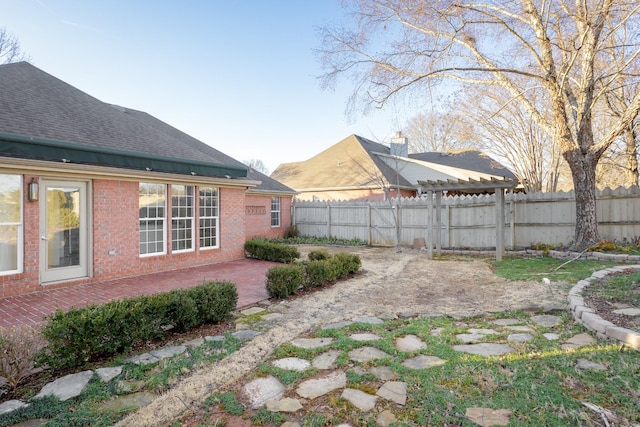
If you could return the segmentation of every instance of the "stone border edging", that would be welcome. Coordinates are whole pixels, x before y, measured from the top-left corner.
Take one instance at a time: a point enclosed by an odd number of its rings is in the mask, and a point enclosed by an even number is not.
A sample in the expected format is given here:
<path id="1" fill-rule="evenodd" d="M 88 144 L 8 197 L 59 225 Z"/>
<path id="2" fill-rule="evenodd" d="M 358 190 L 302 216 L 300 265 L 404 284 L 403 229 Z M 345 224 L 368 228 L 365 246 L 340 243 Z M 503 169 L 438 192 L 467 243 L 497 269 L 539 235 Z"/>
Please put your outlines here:
<path id="1" fill-rule="evenodd" d="M 611 322 L 605 320 L 596 314 L 594 310 L 587 306 L 582 295 L 582 291 L 592 283 L 590 282 L 600 280 L 611 274 L 624 271 L 630 269 L 640 270 L 640 265 L 631 265 L 627 266 L 618 266 L 594 272 L 591 277 L 579 281 L 576 285 L 572 287 L 568 294 L 569 307 L 576 322 L 582 324 L 588 329 L 595 332 L 599 338 L 611 339 L 620 341 L 629 345 L 636 350 L 640 351 L 640 333 L 629 329 L 617 326 Z"/>
<path id="2" fill-rule="evenodd" d="M 604 261 L 612 261 L 624 263 L 629 262 L 635 263 L 640 262 L 640 255 L 618 254 L 595 252 L 575 252 L 551 250 L 547 251 L 531 249 L 526 249 L 522 250 L 506 250 L 504 255 L 519 256 L 533 255 L 542 257 L 546 255 L 558 259 L 574 259 Z M 495 250 L 479 250 L 457 249 L 443 249 L 440 251 L 444 254 L 467 255 L 478 255 L 495 256 Z"/>

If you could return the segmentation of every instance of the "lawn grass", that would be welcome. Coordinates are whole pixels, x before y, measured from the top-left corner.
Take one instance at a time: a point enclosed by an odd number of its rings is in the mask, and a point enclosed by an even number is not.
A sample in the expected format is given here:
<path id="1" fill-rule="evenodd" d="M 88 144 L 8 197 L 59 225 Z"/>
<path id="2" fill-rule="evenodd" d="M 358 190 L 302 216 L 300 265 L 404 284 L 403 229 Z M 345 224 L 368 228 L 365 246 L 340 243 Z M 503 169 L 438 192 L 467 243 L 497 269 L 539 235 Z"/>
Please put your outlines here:
<path id="1" fill-rule="evenodd" d="M 611 267 L 618 264 L 614 262 L 607 261 L 577 260 L 567 263 L 567 259 L 557 259 L 550 257 L 535 257 L 531 258 L 513 257 L 507 257 L 503 261 L 497 262 L 492 262 L 492 266 L 496 275 L 503 277 L 509 280 L 534 280 L 539 281 L 546 277 L 552 281 L 563 281 L 572 283 L 576 283 L 580 280 L 591 276 L 594 272 Z"/>

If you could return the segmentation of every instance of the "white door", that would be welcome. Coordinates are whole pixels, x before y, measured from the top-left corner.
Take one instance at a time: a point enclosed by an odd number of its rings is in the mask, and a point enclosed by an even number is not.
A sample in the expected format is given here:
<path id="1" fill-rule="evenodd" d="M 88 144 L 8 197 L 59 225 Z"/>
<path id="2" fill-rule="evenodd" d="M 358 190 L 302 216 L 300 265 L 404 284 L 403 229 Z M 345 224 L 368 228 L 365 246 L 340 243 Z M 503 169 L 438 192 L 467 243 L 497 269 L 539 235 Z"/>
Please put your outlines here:
<path id="1" fill-rule="evenodd" d="M 40 202 L 41 238 L 40 243 L 41 265 L 41 283 L 55 282 L 79 278 L 88 276 L 88 237 L 87 182 L 40 180 Z"/>

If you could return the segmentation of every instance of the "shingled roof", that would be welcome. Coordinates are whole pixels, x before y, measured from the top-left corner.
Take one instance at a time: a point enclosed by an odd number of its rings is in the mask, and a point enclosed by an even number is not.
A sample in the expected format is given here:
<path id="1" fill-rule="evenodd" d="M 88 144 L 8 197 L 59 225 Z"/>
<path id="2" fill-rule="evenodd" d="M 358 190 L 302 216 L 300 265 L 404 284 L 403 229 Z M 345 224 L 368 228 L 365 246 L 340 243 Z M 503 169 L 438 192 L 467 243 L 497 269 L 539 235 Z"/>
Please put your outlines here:
<path id="1" fill-rule="evenodd" d="M 444 152 L 429 152 L 409 154 L 409 158 L 432 163 L 463 169 L 506 178 L 517 179 L 514 173 L 499 163 L 480 151 L 467 149 L 465 150 L 455 150 Z"/>
<path id="2" fill-rule="evenodd" d="M 71 162 L 138 170 L 147 170 L 222 178 L 258 179 L 263 182 L 253 190 L 276 191 L 294 193 L 294 191 L 273 179 L 249 170 L 245 165 L 229 156 L 144 112 L 113 105 L 101 101 L 26 62 L 0 65 L 0 156 L 25 158 L 60 162 L 64 159 Z"/>

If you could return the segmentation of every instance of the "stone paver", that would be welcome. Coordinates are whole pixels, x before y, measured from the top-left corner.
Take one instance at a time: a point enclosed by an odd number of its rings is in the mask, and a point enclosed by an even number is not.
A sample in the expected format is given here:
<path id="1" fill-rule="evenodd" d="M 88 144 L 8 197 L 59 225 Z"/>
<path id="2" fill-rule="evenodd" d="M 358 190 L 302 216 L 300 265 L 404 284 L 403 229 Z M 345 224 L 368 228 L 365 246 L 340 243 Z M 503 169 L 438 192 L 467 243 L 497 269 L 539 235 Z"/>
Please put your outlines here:
<path id="1" fill-rule="evenodd" d="M 261 333 L 253 330 L 247 329 L 245 330 L 238 331 L 232 334 L 234 337 L 243 341 L 249 340 L 254 338 Z"/>
<path id="2" fill-rule="evenodd" d="M 0 404 L 0 415 L 7 413 L 12 412 L 18 409 L 28 407 L 29 405 L 19 400 L 10 400 L 4 402 Z"/>
<path id="3" fill-rule="evenodd" d="M 361 411 L 369 411 L 375 408 L 376 400 L 376 396 L 371 395 L 362 391 L 354 389 L 346 388 L 343 392 L 341 396 L 344 399 L 348 401 Z"/>
<path id="4" fill-rule="evenodd" d="M 155 350 L 149 352 L 151 355 L 160 359 L 170 358 L 177 355 L 185 352 L 187 348 L 183 345 L 167 347 Z"/>
<path id="5" fill-rule="evenodd" d="M 322 377 L 313 378 L 302 382 L 296 389 L 296 393 L 302 397 L 308 399 L 313 399 L 326 394 L 334 390 L 346 387 L 346 382 L 347 380 L 346 375 L 343 370 L 338 370 Z"/>
<path id="6" fill-rule="evenodd" d="M 376 425 L 380 427 L 385 427 L 389 426 L 397 421 L 396 417 L 391 411 L 387 410 L 386 410 L 382 412 L 381 412 L 376 419 Z"/>
<path id="7" fill-rule="evenodd" d="M 322 347 L 330 344 L 333 342 L 333 338 L 302 338 L 291 341 L 291 344 L 297 347 L 305 349 L 312 349 Z"/>
<path id="8" fill-rule="evenodd" d="M 100 408 L 109 410 L 120 411 L 126 409 L 137 408 L 141 408 L 148 405 L 158 396 L 149 392 L 139 392 L 123 396 L 117 396 L 108 400 L 100 405 Z"/>
<path id="9" fill-rule="evenodd" d="M 272 376 L 262 378 L 259 378 L 249 382 L 243 388 L 243 392 L 249 401 L 253 409 L 257 409 L 265 405 L 268 400 L 280 400 L 284 394 L 285 388 L 283 384 L 279 380 Z"/>
<path id="10" fill-rule="evenodd" d="M 427 347 L 426 343 L 424 342 L 418 337 L 414 335 L 408 335 L 396 338 L 395 343 L 396 348 L 401 351 L 414 351 L 424 349 Z"/>
<path id="11" fill-rule="evenodd" d="M 582 333 L 572 337 L 565 341 L 561 347 L 566 350 L 567 349 L 572 349 L 579 348 L 585 346 L 594 344 L 597 341 L 587 333 Z"/>
<path id="12" fill-rule="evenodd" d="M 342 321 L 340 322 L 333 323 L 326 325 L 325 325 L 321 328 L 322 330 L 337 329 L 342 329 L 342 328 L 350 325 L 354 323 L 351 321 Z"/>
<path id="13" fill-rule="evenodd" d="M 366 316 L 358 316 L 360 317 L 355 317 L 352 319 L 354 323 L 364 323 L 376 325 L 385 323 L 382 319 L 376 317 Z"/>
<path id="14" fill-rule="evenodd" d="M 67 375 L 45 385 L 35 397 L 36 399 L 48 396 L 54 396 L 60 400 L 63 401 L 79 396 L 85 389 L 94 374 L 92 370 L 87 370 L 73 374 Z"/>
<path id="15" fill-rule="evenodd" d="M 562 319 L 560 316 L 550 315 L 539 315 L 537 316 L 532 316 L 531 319 L 532 321 L 541 326 L 551 328 L 558 326 L 562 323 Z"/>
<path id="16" fill-rule="evenodd" d="M 109 382 L 116 377 L 122 372 L 123 366 L 118 366 L 116 367 L 108 367 L 96 369 L 95 372 L 100 378 L 105 383 Z"/>
<path id="17" fill-rule="evenodd" d="M 377 391 L 376 395 L 390 401 L 403 406 L 406 404 L 407 392 L 407 385 L 405 382 L 395 381 L 389 381 L 384 383 L 381 388 Z"/>
<path id="18" fill-rule="evenodd" d="M 369 371 L 379 379 L 383 381 L 387 381 L 392 380 L 397 378 L 397 374 L 391 370 L 392 369 L 386 366 L 381 366 L 377 367 L 372 367 Z"/>
<path id="19" fill-rule="evenodd" d="M 379 340 L 382 338 L 380 336 L 375 334 L 369 333 L 356 333 L 351 335 L 348 337 L 356 341 L 374 341 Z"/>
<path id="20" fill-rule="evenodd" d="M 446 363 L 446 360 L 440 358 L 435 356 L 420 355 L 420 356 L 405 360 L 402 364 L 404 366 L 411 369 L 424 369 L 442 365 Z"/>
<path id="21" fill-rule="evenodd" d="M 515 350 L 509 346 L 505 344 L 483 343 L 478 344 L 458 345 L 454 345 L 453 349 L 457 351 L 484 356 L 495 356 L 504 355 L 510 353 Z"/>
<path id="22" fill-rule="evenodd" d="M 159 358 L 154 356 L 149 353 L 142 353 L 144 354 L 137 355 L 133 357 L 126 359 L 125 362 L 132 363 L 139 365 L 145 365 L 159 362 L 160 360 Z"/>
<path id="23" fill-rule="evenodd" d="M 613 311 L 613 313 L 618 314 L 629 316 L 631 317 L 640 316 L 640 309 L 638 308 L 621 308 L 623 309 L 618 309 Z"/>
<path id="24" fill-rule="evenodd" d="M 250 316 L 255 314 L 262 313 L 266 312 L 266 309 L 262 307 L 250 307 L 250 308 L 240 311 L 240 315 L 241 314 L 245 316 Z"/>
<path id="25" fill-rule="evenodd" d="M 532 340 L 533 336 L 528 333 L 517 333 L 515 334 L 511 334 L 507 337 L 507 341 L 512 342 L 528 342 Z"/>
<path id="26" fill-rule="evenodd" d="M 509 418 L 512 414 L 511 410 L 503 409 L 495 409 L 487 408 L 473 407 L 471 408 L 467 408 L 466 417 L 483 427 L 499 426 L 507 426 L 509 423 Z"/>
<path id="27" fill-rule="evenodd" d="M 575 367 L 576 369 L 581 370 L 585 370 L 604 371 L 607 369 L 604 365 L 584 359 L 578 359 L 577 363 Z"/>
<path id="28" fill-rule="evenodd" d="M 497 319 L 492 321 L 491 323 L 496 325 L 499 326 L 507 326 L 516 325 L 521 323 L 523 322 L 519 319 L 513 318 L 507 318 L 503 319 Z"/>
<path id="29" fill-rule="evenodd" d="M 366 346 L 351 350 L 348 354 L 349 358 L 354 361 L 359 362 L 368 362 L 368 361 L 390 357 L 390 355 L 383 351 L 373 347 Z"/>
<path id="30" fill-rule="evenodd" d="M 273 362 L 273 365 L 281 369 L 302 372 L 306 370 L 311 366 L 310 362 L 304 359 L 293 357 L 278 359 Z"/>
<path id="31" fill-rule="evenodd" d="M 340 352 L 336 350 L 330 350 L 315 357 L 312 362 L 312 367 L 322 370 L 330 369 L 340 355 Z"/>
<path id="32" fill-rule="evenodd" d="M 293 413 L 304 408 L 298 399 L 290 398 L 285 398 L 278 400 L 270 400 L 266 402 L 266 407 L 268 411 L 273 412 L 284 412 Z"/>

